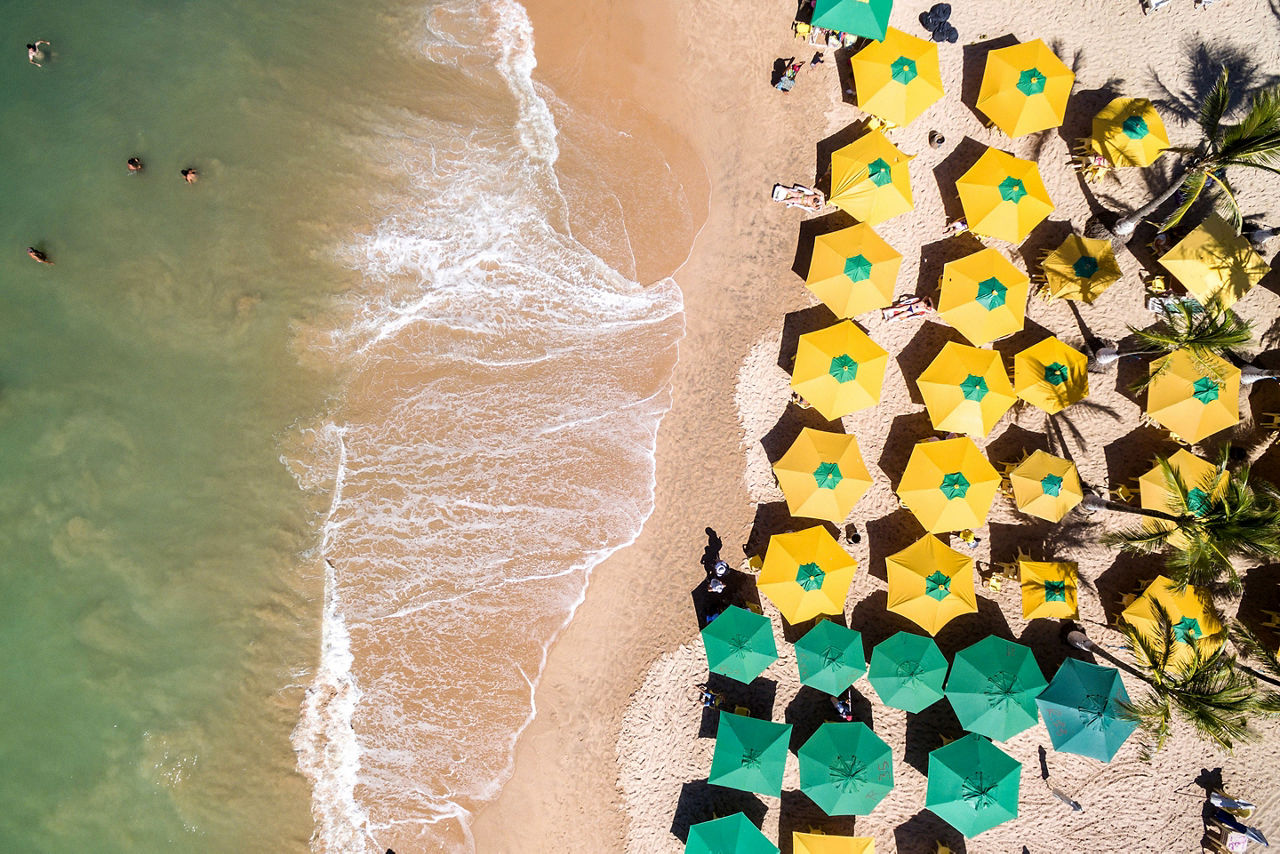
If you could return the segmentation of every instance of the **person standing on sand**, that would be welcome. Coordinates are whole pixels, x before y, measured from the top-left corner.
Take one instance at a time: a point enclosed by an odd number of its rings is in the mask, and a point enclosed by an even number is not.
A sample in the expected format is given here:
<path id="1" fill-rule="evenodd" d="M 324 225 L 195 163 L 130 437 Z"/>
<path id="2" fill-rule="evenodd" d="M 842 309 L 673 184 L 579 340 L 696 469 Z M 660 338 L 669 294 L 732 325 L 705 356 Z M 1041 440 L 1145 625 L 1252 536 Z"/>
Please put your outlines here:
<path id="1" fill-rule="evenodd" d="M 42 45 L 51 47 L 51 43 L 46 40 L 38 40 L 33 44 L 27 44 L 29 62 L 38 67 L 42 67 L 40 60 L 46 59 L 46 54 L 39 48 Z"/>

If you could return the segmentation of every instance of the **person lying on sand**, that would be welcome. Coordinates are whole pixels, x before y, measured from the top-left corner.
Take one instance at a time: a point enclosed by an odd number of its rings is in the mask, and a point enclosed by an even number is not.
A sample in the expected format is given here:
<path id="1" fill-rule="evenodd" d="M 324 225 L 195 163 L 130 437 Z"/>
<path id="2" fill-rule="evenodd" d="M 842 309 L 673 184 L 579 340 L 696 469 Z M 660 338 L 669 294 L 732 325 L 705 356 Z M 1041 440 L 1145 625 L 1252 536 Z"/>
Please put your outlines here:
<path id="1" fill-rule="evenodd" d="M 934 309 L 930 297 L 904 296 L 894 301 L 890 306 L 881 309 L 883 320 L 901 320 L 920 315 L 926 314 Z"/>
<path id="2" fill-rule="evenodd" d="M 38 67 L 42 67 L 40 60 L 44 60 L 46 56 L 45 52 L 40 49 L 41 44 L 42 45 L 51 47 L 51 43 L 46 40 L 38 40 L 33 44 L 27 44 L 29 62 Z"/>
<path id="3" fill-rule="evenodd" d="M 42 264 L 51 264 L 55 263 L 51 261 L 44 252 L 34 247 L 29 246 L 26 250 L 28 256 Z"/>
<path id="4" fill-rule="evenodd" d="M 780 184 L 775 184 L 772 193 L 773 200 L 782 203 L 787 207 L 796 207 L 815 212 L 820 211 L 825 205 L 825 196 L 818 190 L 797 184 L 787 187 Z"/>
<path id="5" fill-rule="evenodd" d="M 969 231 L 969 226 L 965 217 L 961 217 L 949 223 L 943 228 L 943 233 L 944 237 L 957 236 Z"/>

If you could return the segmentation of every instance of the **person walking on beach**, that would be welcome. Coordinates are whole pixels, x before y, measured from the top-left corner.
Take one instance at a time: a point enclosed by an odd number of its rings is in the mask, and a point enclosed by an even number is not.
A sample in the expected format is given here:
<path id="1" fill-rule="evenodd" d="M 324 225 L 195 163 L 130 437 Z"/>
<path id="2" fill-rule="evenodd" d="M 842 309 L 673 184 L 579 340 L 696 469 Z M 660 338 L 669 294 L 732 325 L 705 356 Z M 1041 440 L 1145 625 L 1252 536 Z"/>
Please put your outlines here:
<path id="1" fill-rule="evenodd" d="M 30 257 L 39 263 L 52 265 L 54 262 L 51 261 L 44 252 L 34 247 L 29 246 L 26 250 L 29 257 Z"/>
<path id="2" fill-rule="evenodd" d="M 40 60 L 44 60 L 46 56 L 45 52 L 41 50 L 41 45 L 52 47 L 48 40 L 38 40 L 33 44 L 27 44 L 29 62 L 38 67 L 43 67 Z"/>

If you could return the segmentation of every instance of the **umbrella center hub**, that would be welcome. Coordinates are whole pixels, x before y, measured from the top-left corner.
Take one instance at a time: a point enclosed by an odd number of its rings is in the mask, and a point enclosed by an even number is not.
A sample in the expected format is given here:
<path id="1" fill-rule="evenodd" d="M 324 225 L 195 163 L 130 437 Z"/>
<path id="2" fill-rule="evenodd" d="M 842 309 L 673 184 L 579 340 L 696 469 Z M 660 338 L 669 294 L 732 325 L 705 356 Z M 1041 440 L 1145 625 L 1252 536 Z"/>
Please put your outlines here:
<path id="1" fill-rule="evenodd" d="M 829 767 L 829 777 L 833 786 L 846 793 L 859 790 L 867 779 L 868 773 L 868 767 L 854 758 L 846 758 L 840 755 Z"/>
<path id="2" fill-rule="evenodd" d="M 741 766 L 745 768 L 760 769 L 762 764 L 760 751 L 750 748 L 746 748 L 743 752 L 741 759 Z"/>
<path id="3" fill-rule="evenodd" d="M 878 187 L 882 187 L 892 182 L 891 166 L 884 158 L 878 158 L 868 163 L 868 176 L 872 183 Z"/>
<path id="4" fill-rule="evenodd" d="M 989 393 L 989 388 L 984 378 L 979 376 L 970 374 L 959 384 L 962 391 L 964 398 L 971 401 L 979 402 Z"/>
<path id="5" fill-rule="evenodd" d="M 1058 362 L 1054 362 L 1045 366 L 1044 371 L 1044 380 L 1054 386 L 1058 386 L 1062 385 L 1067 381 L 1069 374 L 1067 367 L 1063 364 Z"/>
<path id="6" fill-rule="evenodd" d="M 1140 140 L 1146 137 L 1149 132 L 1149 128 L 1144 119 L 1140 116 L 1135 115 L 1127 118 L 1123 121 L 1121 126 L 1124 134 L 1131 139 Z"/>
<path id="7" fill-rule="evenodd" d="M 1194 618 L 1184 616 L 1173 625 L 1173 633 L 1177 641 L 1189 645 L 1201 637 L 1203 633 L 1198 621 Z"/>
<path id="8" fill-rule="evenodd" d="M 977 292 L 976 301 L 989 311 L 993 310 L 1006 304 L 1008 288 L 997 279 L 993 277 L 979 283 Z"/>
<path id="9" fill-rule="evenodd" d="M 1059 580 L 1049 580 L 1044 583 L 1044 598 L 1046 602 L 1066 602 L 1066 582 Z"/>
<path id="10" fill-rule="evenodd" d="M 795 580 L 805 591 L 812 591 L 821 588 L 826 574 L 817 563 L 810 562 L 799 565 Z"/>
<path id="11" fill-rule="evenodd" d="M 1080 701 L 1078 706 L 1081 722 L 1084 726 L 1093 729 L 1105 729 L 1113 723 L 1115 716 L 1109 707 L 1110 703 L 1109 697 L 1097 694 L 1087 694 Z"/>
<path id="12" fill-rule="evenodd" d="M 1188 509 L 1190 509 L 1194 515 L 1202 517 L 1206 515 L 1210 511 L 1211 504 L 1209 495 L 1203 490 L 1197 487 L 1194 487 L 1188 490 L 1187 501 Z"/>
<path id="13" fill-rule="evenodd" d="M 995 792 L 996 784 L 985 780 L 981 771 L 977 771 L 963 780 L 961 788 L 961 798 L 976 810 L 992 807 L 996 802 Z"/>
<path id="14" fill-rule="evenodd" d="M 903 85 L 908 84 L 918 76 L 918 69 L 915 61 L 905 56 L 901 56 L 891 64 L 891 75 L 894 80 Z"/>
<path id="15" fill-rule="evenodd" d="M 1100 267 L 1097 259 L 1090 256 L 1082 256 L 1072 263 L 1072 269 L 1076 276 L 1087 279 L 1095 275 Z"/>
<path id="16" fill-rule="evenodd" d="M 844 267 L 844 275 L 854 283 L 864 281 L 870 278 L 872 267 L 872 263 L 863 254 L 858 254 L 846 259 Z"/>
<path id="17" fill-rule="evenodd" d="M 824 661 L 823 668 L 834 668 L 841 664 L 845 651 L 837 647 L 828 647 L 822 651 L 820 658 Z"/>
<path id="18" fill-rule="evenodd" d="M 896 671 L 896 675 L 908 684 L 915 684 L 920 682 L 924 671 L 923 665 L 918 661 L 903 661 L 898 664 Z"/>
<path id="19" fill-rule="evenodd" d="M 940 571 L 935 570 L 934 572 L 925 578 L 925 591 L 926 595 L 938 601 L 945 599 L 950 593 L 950 584 L 952 579 Z"/>
<path id="20" fill-rule="evenodd" d="M 841 354 L 832 359 L 829 369 L 829 374 L 840 383 L 844 383 L 852 381 L 856 378 L 858 367 L 858 363 L 850 356 L 846 354 Z"/>
<path id="21" fill-rule="evenodd" d="M 1016 700 L 1018 679 L 1016 675 L 1003 671 L 999 671 L 987 677 L 987 685 L 982 692 L 987 695 L 989 704 L 993 707 L 1001 707 Z"/>
<path id="22" fill-rule="evenodd" d="M 1030 96 L 1043 93 L 1046 85 L 1046 77 L 1043 72 L 1034 67 L 1021 72 L 1016 88 L 1025 95 Z"/>
<path id="23" fill-rule="evenodd" d="M 1010 202 L 1017 203 L 1021 201 L 1028 193 L 1023 182 L 1019 179 L 1010 176 L 1001 181 L 998 186 L 999 192 L 1003 200 Z"/>
<path id="24" fill-rule="evenodd" d="M 968 490 L 970 485 L 967 479 L 962 473 L 957 472 L 944 475 L 940 488 L 948 499 L 964 498 Z"/>
<path id="25" fill-rule="evenodd" d="M 843 478 L 843 476 L 839 468 L 838 464 L 825 462 L 820 464 L 814 472 L 813 476 L 819 488 L 834 490 Z"/>
<path id="26" fill-rule="evenodd" d="M 1193 394 L 1196 399 L 1205 404 L 1212 402 L 1218 399 L 1221 387 L 1220 383 L 1210 378 L 1203 377 L 1196 380 L 1193 384 L 1194 390 Z"/>
<path id="27" fill-rule="evenodd" d="M 1044 494 L 1054 497 L 1060 496 L 1062 486 L 1064 482 L 1062 477 L 1054 474 L 1050 474 L 1041 479 L 1041 485 Z"/>

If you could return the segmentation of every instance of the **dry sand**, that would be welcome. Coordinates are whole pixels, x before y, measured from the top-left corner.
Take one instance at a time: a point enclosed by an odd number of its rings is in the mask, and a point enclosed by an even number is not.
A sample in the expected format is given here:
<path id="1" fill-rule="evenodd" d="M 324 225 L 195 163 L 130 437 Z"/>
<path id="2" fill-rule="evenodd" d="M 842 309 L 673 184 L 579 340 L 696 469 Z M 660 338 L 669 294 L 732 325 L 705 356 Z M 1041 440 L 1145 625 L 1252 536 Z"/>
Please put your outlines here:
<path id="1" fill-rule="evenodd" d="M 875 837 L 879 852 L 931 852 L 936 838 L 969 852 L 1198 850 L 1202 791 L 1192 783 L 1202 770 L 1221 767 L 1228 789 L 1261 802 L 1260 826 L 1280 838 L 1280 729 L 1226 757 L 1180 731 L 1154 762 L 1142 763 L 1132 740 L 1109 765 L 1050 751 L 1050 781 L 1085 807 L 1074 814 L 1041 782 L 1037 746 L 1050 744 L 1041 724 L 1003 745 L 1024 764 L 1020 818 L 967 842 L 923 809 L 926 753 L 959 730 L 944 702 L 914 719 L 882 705 L 863 678 L 860 714 L 894 748 L 896 789 L 868 818 L 827 820 L 798 790 L 794 755 L 790 756 L 782 800 L 706 786 L 713 742 L 695 695 L 707 673 L 690 592 L 702 579 L 703 527 L 715 528 L 731 563 L 778 531 L 809 524 L 789 520 L 768 466 L 815 416 L 789 407 L 786 364 L 799 333 L 833 322 L 791 269 L 814 233 L 840 224 L 831 217 L 807 223 L 766 199 L 774 180 L 808 182 L 862 114 L 843 100 L 836 54 L 801 74 L 794 92 L 784 96 L 767 85 L 774 58 L 813 53 L 789 37 L 794 4 L 780 0 L 583 4 L 538 0 L 529 4 L 538 40 L 539 76 L 568 99 L 655 129 L 660 144 L 690 149 L 705 166 L 710 189 L 706 222 L 676 278 L 685 294 L 687 323 L 671 409 L 658 434 L 656 510 L 636 543 L 596 569 L 585 602 L 553 648 L 536 697 L 538 715 L 519 743 L 513 777 L 475 824 L 477 850 L 678 852 L 688 824 L 742 808 L 789 852 L 791 830 L 814 826 Z M 890 138 L 910 154 L 916 209 L 876 229 L 905 256 L 898 294 L 934 290 L 942 263 L 977 247 L 966 240 L 941 241 L 941 226 L 959 212 L 952 183 L 988 144 L 1038 161 L 1057 210 L 1021 247 L 989 242 L 1032 273 L 1042 252 L 1085 223 L 1093 205 L 1134 207 L 1163 185 L 1166 161 L 1084 189 L 1066 164 L 1070 140 L 1086 134 L 1091 116 L 1116 93 L 1177 104 L 1224 59 L 1241 82 L 1280 68 L 1280 8 L 1269 2 L 1222 0 L 1206 11 L 1179 0 L 1146 18 L 1134 0 L 1031 0 L 1021 3 L 953 4 L 962 42 L 940 48 L 946 97 Z M 856 435 L 876 482 L 852 517 L 865 535 L 851 550 L 861 565 L 848 601 L 849 622 L 871 645 L 908 624 L 885 611 L 884 557 L 917 539 L 922 530 L 891 494 L 914 442 L 933 433 L 911 381 L 956 333 L 933 321 L 887 323 L 868 314 L 859 322 L 892 355 L 881 406 L 844 418 L 844 429 Z M 1146 470 L 1153 454 L 1177 447 L 1139 423 L 1140 401 L 1126 389 L 1142 366 L 1126 364 L 1091 376 L 1091 396 L 1051 424 L 1035 408 L 1014 409 L 982 443 L 992 460 L 1012 460 L 1022 451 L 1041 447 L 1074 460 L 1090 485 L 1118 484 Z M 980 561 L 1011 560 L 1021 548 L 1036 557 L 1076 560 L 1085 581 L 1080 614 L 1091 634 L 1110 647 L 1119 642 L 1105 627 L 1123 595 L 1157 574 L 1152 562 L 1120 557 L 1095 541 L 1114 520 L 1073 515 L 1059 525 L 1037 522 L 998 498 L 975 555 Z M 1064 128 L 1013 140 L 985 127 L 971 108 L 987 49 L 1037 37 L 1044 38 L 1078 75 Z M 1129 325 L 1149 325 L 1137 272 L 1150 260 L 1138 240 L 1120 262 L 1127 276 L 1092 306 L 1031 300 L 1026 331 L 995 345 L 1008 355 L 1050 333 L 1080 346 L 1088 335 L 1117 341 Z M 1017 592 L 981 592 L 979 614 L 954 620 L 938 637 L 947 655 L 991 632 L 1031 644 L 1047 677 L 1068 653 L 1055 622 L 1023 622 Z M 731 698 L 806 734 L 830 713 L 824 699 L 802 691 L 775 611 L 782 657 L 754 686 Z M 1252 388 L 1239 427 L 1206 443 L 1205 454 L 1227 439 L 1247 447 L 1261 475 L 1280 483 L 1280 456 L 1253 424 L 1259 412 L 1280 410 L 1280 389 L 1265 383 Z M 1258 325 L 1260 365 L 1280 366 L 1280 353 L 1270 350 L 1280 285 L 1274 272 L 1236 307 Z M 1280 218 L 1278 180 L 1237 174 L 1244 209 L 1273 224 Z M 1269 568 L 1253 573 L 1245 593 L 1246 608 L 1276 602 L 1276 573 Z M 926 0 L 899 0 L 891 24 L 916 35 Z M 1171 107 L 1161 108 L 1175 143 L 1195 140 L 1195 126 Z M 683 151 L 670 149 L 692 198 L 702 191 Z M 940 151 L 925 144 L 931 128 L 947 136 Z M 681 254 L 665 244 L 663 259 Z"/>

